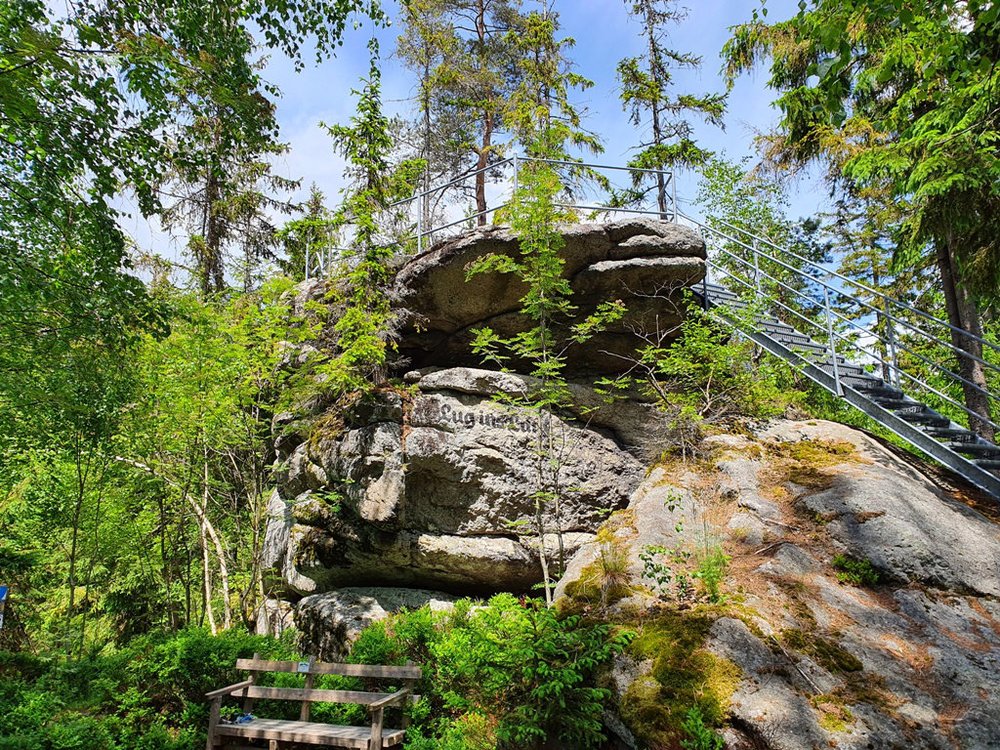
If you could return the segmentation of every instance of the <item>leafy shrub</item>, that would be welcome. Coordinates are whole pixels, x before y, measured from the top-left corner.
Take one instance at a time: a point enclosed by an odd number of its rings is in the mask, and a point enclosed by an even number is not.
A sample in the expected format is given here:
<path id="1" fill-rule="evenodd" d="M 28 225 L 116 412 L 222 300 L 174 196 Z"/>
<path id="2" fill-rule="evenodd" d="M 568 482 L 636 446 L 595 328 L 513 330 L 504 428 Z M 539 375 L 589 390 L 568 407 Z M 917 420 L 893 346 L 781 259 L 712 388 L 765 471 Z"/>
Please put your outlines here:
<path id="1" fill-rule="evenodd" d="M 660 382 L 665 395 L 664 399 L 686 423 L 700 419 L 708 423 L 724 421 L 739 417 L 768 417 L 780 414 L 788 402 L 787 396 L 779 386 L 779 369 L 769 361 L 755 359 L 753 342 L 732 332 L 731 326 L 721 324 L 690 300 L 681 327 L 681 336 L 667 348 L 645 353 L 655 364 L 653 374 Z M 729 313 L 736 317 L 755 314 L 752 310 L 745 313 Z"/>
<path id="2" fill-rule="evenodd" d="M 608 690 L 593 685 L 599 667 L 628 644 L 628 634 L 613 634 L 609 626 L 589 624 L 576 616 L 565 617 L 533 600 L 499 594 L 482 607 L 463 600 L 451 613 L 432 614 L 427 608 L 401 614 L 365 629 L 352 650 L 351 661 L 399 663 L 409 658 L 425 665 L 424 702 L 414 710 L 414 725 L 408 734 L 407 749 L 439 748 L 490 749 L 495 746 L 531 748 L 556 740 L 574 748 L 592 748 L 603 740 L 601 717 L 603 703 L 610 697 Z"/>
<path id="3" fill-rule="evenodd" d="M 701 582 L 704 594 L 711 603 L 719 603 L 723 598 L 720 592 L 720 585 L 724 578 L 730 559 L 719 546 L 714 546 L 704 551 L 698 563 L 697 569 L 693 576 Z"/>
<path id="4" fill-rule="evenodd" d="M 275 639 L 251 635 L 235 628 L 213 637 L 204 629 L 188 629 L 172 635 L 161 634 L 136 638 L 118 650 L 69 662 L 34 658 L 0 652 L 0 750 L 193 750 L 204 746 L 208 707 L 203 696 L 206 691 L 238 680 L 234 660 L 258 652 L 267 657 L 290 657 L 289 648 Z"/>
<path id="5" fill-rule="evenodd" d="M 837 571 L 836 575 L 839 581 L 858 586 L 876 586 L 881 580 L 881 575 L 868 559 L 856 559 L 848 555 L 838 554 L 832 559 L 832 565 Z"/>
<path id="6" fill-rule="evenodd" d="M 686 750 L 724 750 L 724 739 L 706 725 L 700 708 L 696 704 L 687 713 L 685 719 L 682 723 L 682 728 L 686 735 L 681 741 L 681 746 Z"/>

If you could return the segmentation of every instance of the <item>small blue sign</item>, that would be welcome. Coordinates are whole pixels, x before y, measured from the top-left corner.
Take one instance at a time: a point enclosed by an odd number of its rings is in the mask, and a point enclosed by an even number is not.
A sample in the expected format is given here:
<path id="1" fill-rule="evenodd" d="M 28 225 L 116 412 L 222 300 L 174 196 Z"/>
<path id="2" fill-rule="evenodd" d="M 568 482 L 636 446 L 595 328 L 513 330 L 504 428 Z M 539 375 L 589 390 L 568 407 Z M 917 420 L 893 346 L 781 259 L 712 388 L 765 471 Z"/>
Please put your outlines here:
<path id="1" fill-rule="evenodd" d="M 8 592 L 8 586 L 0 586 L 0 602 L 4 602 L 6 600 Z"/>

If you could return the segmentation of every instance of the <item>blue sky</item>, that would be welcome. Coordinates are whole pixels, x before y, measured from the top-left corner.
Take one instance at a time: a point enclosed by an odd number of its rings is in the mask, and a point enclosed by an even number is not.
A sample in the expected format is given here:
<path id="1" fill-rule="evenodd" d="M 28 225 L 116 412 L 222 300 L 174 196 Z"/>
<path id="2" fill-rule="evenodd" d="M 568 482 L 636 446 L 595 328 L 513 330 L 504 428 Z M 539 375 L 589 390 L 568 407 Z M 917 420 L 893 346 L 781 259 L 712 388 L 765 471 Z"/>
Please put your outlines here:
<path id="1" fill-rule="evenodd" d="M 389 114 L 411 114 L 416 80 L 395 58 L 394 49 L 399 26 L 375 30 L 369 21 L 348 32 L 337 57 L 297 72 L 288 60 L 273 55 L 263 74 L 283 91 L 277 110 L 283 138 L 289 145 L 289 152 L 276 161 L 277 173 L 303 182 L 297 197 L 303 199 L 314 181 L 325 193 L 329 204 L 335 204 L 342 182 L 343 162 L 335 156 L 330 139 L 319 123 L 346 123 L 352 114 L 355 100 L 350 93 L 368 69 L 366 42 L 374 29 L 381 43 L 385 108 Z M 623 165 L 641 135 L 634 130 L 621 106 L 615 69 L 619 59 L 640 53 L 642 45 L 637 22 L 629 18 L 623 0 L 556 0 L 554 7 L 560 15 L 564 36 L 574 37 L 577 46 L 570 52 L 579 72 L 594 81 L 594 87 L 577 95 L 577 103 L 587 109 L 586 126 L 602 137 L 606 150 L 596 161 Z M 720 52 L 732 26 L 749 19 L 759 0 L 689 0 L 687 18 L 671 31 L 671 46 L 703 57 L 700 70 L 681 70 L 676 73 L 677 91 L 697 93 L 723 91 Z M 702 146 L 732 157 L 755 156 L 753 134 L 770 129 L 778 115 L 770 105 L 773 93 L 766 89 L 766 69 L 740 78 L 730 95 L 725 130 L 698 124 L 697 137 Z M 812 214 L 825 203 L 823 187 L 807 179 L 791 185 L 793 216 Z M 177 258 L 182 241 L 172 240 L 136 218 L 125 225 L 138 241 Z M 797 0 L 768 0 L 769 21 L 787 18 L 797 11 Z M 694 199 L 698 175 L 681 174 L 678 181 L 680 199 Z M 389 3 L 389 13 L 395 17 L 399 8 Z M 528 8 L 534 0 L 524 0 Z"/>

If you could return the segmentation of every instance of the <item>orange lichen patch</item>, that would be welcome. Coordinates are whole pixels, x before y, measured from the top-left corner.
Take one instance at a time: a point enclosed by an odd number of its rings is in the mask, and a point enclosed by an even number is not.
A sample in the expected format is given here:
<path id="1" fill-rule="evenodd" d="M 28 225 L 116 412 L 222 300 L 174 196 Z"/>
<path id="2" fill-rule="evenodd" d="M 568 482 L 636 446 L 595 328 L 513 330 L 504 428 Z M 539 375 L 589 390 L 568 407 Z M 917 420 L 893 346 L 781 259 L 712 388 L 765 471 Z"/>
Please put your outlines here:
<path id="1" fill-rule="evenodd" d="M 891 634 L 883 634 L 879 640 L 880 645 L 889 653 L 907 665 L 916 672 L 922 672 L 931 668 L 934 662 L 933 658 L 925 647 L 918 647 L 908 641 Z"/>
<path id="2" fill-rule="evenodd" d="M 982 604 L 978 599 L 970 597 L 967 601 L 971 609 L 976 612 L 979 616 L 985 620 L 988 625 L 999 638 L 1000 636 L 1000 621 L 991 614 Z"/>
<path id="3" fill-rule="evenodd" d="M 865 512 L 861 512 L 854 514 L 854 518 L 857 523 L 864 523 L 870 520 L 886 515 L 886 511 L 867 511 Z"/>
<path id="4" fill-rule="evenodd" d="M 835 630 L 842 630 L 850 626 L 857 624 L 856 620 L 845 612 L 839 603 L 829 601 L 821 597 L 816 600 L 818 604 L 820 604 L 828 622 L 828 628 Z M 857 600 L 859 604 L 864 607 L 871 607 L 871 601 L 858 595 L 858 592 L 851 590 L 845 592 L 846 595 Z"/>
<path id="5" fill-rule="evenodd" d="M 970 637 L 956 632 L 946 627 L 939 625 L 937 629 L 940 633 L 957 645 L 964 649 L 980 653 L 987 653 L 992 651 L 992 647 L 983 638 Z"/>
<path id="6" fill-rule="evenodd" d="M 938 720 L 943 725 L 952 725 L 961 721 L 968 715 L 970 709 L 968 705 L 960 703 L 952 703 L 943 707 L 938 713 Z"/>

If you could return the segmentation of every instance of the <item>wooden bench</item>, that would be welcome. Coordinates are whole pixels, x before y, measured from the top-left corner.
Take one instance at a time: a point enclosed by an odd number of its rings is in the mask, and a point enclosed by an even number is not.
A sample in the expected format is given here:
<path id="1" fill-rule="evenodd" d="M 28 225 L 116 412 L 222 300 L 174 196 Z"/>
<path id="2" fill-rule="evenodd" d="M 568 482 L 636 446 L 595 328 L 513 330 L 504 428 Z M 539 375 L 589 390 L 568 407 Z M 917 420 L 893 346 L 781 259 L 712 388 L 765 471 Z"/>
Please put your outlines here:
<path id="1" fill-rule="evenodd" d="M 384 727 L 384 711 L 391 707 L 403 708 L 407 702 L 413 702 L 418 698 L 412 693 L 423 672 L 419 666 L 386 666 L 328 663 L 311 660 L 301 662 L 260 660 L 256 655 L 251 659 L 238 659 L 236 667 L 252 673 L 247 680 L 205 694 L 211 703 L 206 750 L 216 750 L 236 740 L 267 740 L 269 750 L 277 750 L 282 743 L 296 743 L 332 747 L 372 750 L 394 747 L 403 744 L 407 718 L 404 712 L 399 729 Z M 243 714 L 251 714 L 255 699 L 271 699 L 301 701 L 299 721 L 257 718 L 241 723 L 226 723 L 221 721 L 221 701 L 228 696 L 241 698 Z M 360 704 L 366 706 L 371 716 L 371 727 L 342 726 L 310 722 L 310 705 L 315 702 Z M 402 685 L 402 689 L 393 693 L 335 690 L 313 688 L 315 675 L 336 675 L 390 681 Z M 256 685 L 258 672 L 300 673 L 304 675 L 304 686 L 299 688 Z"/>

